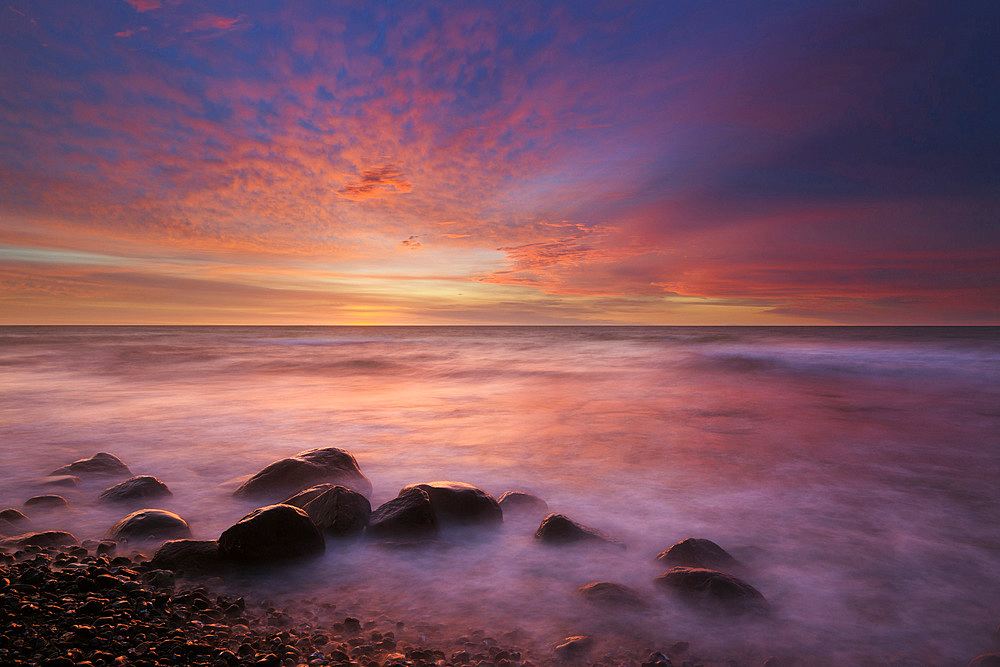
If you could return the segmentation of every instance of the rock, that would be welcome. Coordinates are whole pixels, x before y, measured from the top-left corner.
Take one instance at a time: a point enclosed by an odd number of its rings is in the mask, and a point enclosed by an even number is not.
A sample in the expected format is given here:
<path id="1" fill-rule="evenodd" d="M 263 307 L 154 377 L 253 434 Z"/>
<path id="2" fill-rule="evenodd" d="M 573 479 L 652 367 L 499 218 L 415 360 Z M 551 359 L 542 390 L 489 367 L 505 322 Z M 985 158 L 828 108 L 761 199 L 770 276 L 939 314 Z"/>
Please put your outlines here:
<path id="1" fill-rule="evenodd" d="M 341 485 L 356 491 L 367 497 L 371 494 L 372 488 L 371 483 L 360 470 L 354 457 L 347 451 L 333 447 L 302 451 L 294 457 L 279 460 L 267 466 L 237 488 L 233 495 L 237 497 L 284 497 L 316 484 L 326 482 Z"/>
<path id="2" fill-rule="evenodd" d="M 577 593 L 583 596 L 587 601 L 597 604 L 638 609 L 648 608 L 649 604 L 643 596 L 631 588 L 615 582 L 602 581 L 588 584 L 577 589 Z"/>
<path id="3" fill-rule="evenodd" d="M 0 511 L 0 519 L 2 519 L 16 525 L 22 523 L 30 522 L 29 518 L 19 510 L 12 508 L 7 508 Z"/>
<path id="4" fill-rule="evenodd" d="M 438 528 L 429 494 L 421 488 L 408 487 L 395 498 L 378 507 L 371 515 L 366 535 L 378 539 L 425 539 L 437 537 Z"/>
<path id="5" fill-rule="evenodd" d="M 50 475 L 50 476 L 39 478 L 34 481 L 36 486 L 65 488 L 74 488 L 78 486 L 80 482 L 80 478 L 74 475 Z"/>
<path id="6" fill-rule="evenodd" d="M 400 496 L 415 487 L 428 493 L 436 521 L 439 526 L 452 525 L 500 525 L 503 520 L 503 512 L 495 499 L 479 488 L 462 482 L 439 481 L 405 486 L 400 492 Z"/>
<path id="7" fill-rule="evenodd" d="M 81 459 L 60 468 L 50 473 L 51 476 L 68 475 L 90 475 L 119 476 L 128 477 L 132 475 L 128 467 L 117 457 L 107 453 L 101 452 L 87 459 Z"/>
<path id="8" fill-rule="evenodd" d="M 982 654 L 974 658 L 968 663 L 968 667 L 1000 667 L 1000 654 L 994 653 L 990 653 L 986 654 Z"/>
<path id="9" fill-rule="evenodd" d="M 182 518 L 173 512 L 157 509 L 142 509 L 128 515 L 112 526 L 107 532 L 106 537 L 120 542 L 125 541 L 164 540 L 186 538 L 192 535 L 189 526 Z"/>
<path id="10" fill-rule="evenodd" d="M 653 651 L 640 666 L 642 667 L 669 667 L 673 665 L 671 659 L 666 655 L 658 651 Z"/>
<path id="11" fill-rule="evenodd" d="M 565 638 L 561 644 L 555 646 L 554 651 L 556 657 L 563 661 L 570 662 L 576 662 L 582 659 L 591 649 L 594 643 L 592 638 L 588 636 L 573 636 Z"/>
<path id="12" fill-rule="evenodd" d="M 370 503 L 364 496 L 343 486 L 334 485 L 310 500 L 302 507 L 320 530 L 329 535 L 336 537 L 348 537 L 360 535 L 368 525 L 372 510 Z"/>
<path id="13" fill-rule="evenodd" d="M 326 550 L 322 534 L 304 510 L 289 505 L 277 504 L 256 509 L 222 533 L 218 540 L 219 550 L 223 558 L 246 562 L 264 562 L 320 554 Z"/>
<path id="14" fill-rule="evenodd" d="M 284 500 L 280 503 L 302 508 L 309 502 L 333 487 L 338 485 L 328 483 L 322 483 L 299 492 Z"/>
<path id="15" fill-rule="evenodd" d="M 63 531 L 46 531 L 25 534 L 0 541 L 0 546 L 9 547 L 23 547 L 27 546 L 50 547 L 55 547 L 78 544 L 77 538 L 70 533 Z"/>
<path id="16" fill-rule="evenodd" d="M 112 502 L 122 502 L 160 498 L 173 495 L 168 487 L 161 481 L 155 477 L 147 475 L 133 477 L 108 488 L 101 492 L 98 498 L 99 502 L 107 503 Z"/>
<path id="17" fill-rule="evenodd" d="M 678 566 L 657 577 L 654 583 L 691 601 L 707 603 L 734 611 L 766 611 L 769 605 L 763 595 L 748 583 L 734 576 L 716 570 Z"/>
<path id="18" fill-rule="evenodd" d="M 26 507 L 33 507 L 41 509 L 56 509 L 68 507 L 68 501 L 62 496 L 54 494 L 48 494 L 31 497 L 22 504 Z"/>
<path id="19" fill-rule="evenodd" d="M 603 544 L 624 548 L 624 545 L 601 532 L 575 522 L 561 514 L 550 514 L 541 523 L 535 534 L 535 538 L 546 544 L 553 545 L 578 544 Z"/>
<path id="20" fill-rule="evenodd" d="M 21 532 L 15 525 L 8 521 L 4 519 L 0 518 L 0 536 L 5 536 L 14 535 Z"/>
<path id="21" fill-rule="evenodd" d="M 672 566 L 678 566 L 724 570 L 739 566 L 739 562 L 717 544 L 707 539 L 687 538 L 673 545 L 658 555 L 656 560 Z"/>
<path id="22" fill-rule="evenodd" d="M 502 510 L 505 518 L 508 516 L 528 516 L 533 517 L 540 516 L 544 516 L 548 514 L 548 505 L 544 500 L 533 494 L 520 491 L 507 491 L 499 498 L 498 503 Z"/>
<path id="23" fill-rule="evenodd" d="M 204 573 L 216 572 L 224 567 L 224 562 L 219 550 L 218 542 L 214 540 L 200 540 L 183 539 L 168 541 L 161 545 L 154 554 L 150 562 L 151 567 L 179 572 Z"/>

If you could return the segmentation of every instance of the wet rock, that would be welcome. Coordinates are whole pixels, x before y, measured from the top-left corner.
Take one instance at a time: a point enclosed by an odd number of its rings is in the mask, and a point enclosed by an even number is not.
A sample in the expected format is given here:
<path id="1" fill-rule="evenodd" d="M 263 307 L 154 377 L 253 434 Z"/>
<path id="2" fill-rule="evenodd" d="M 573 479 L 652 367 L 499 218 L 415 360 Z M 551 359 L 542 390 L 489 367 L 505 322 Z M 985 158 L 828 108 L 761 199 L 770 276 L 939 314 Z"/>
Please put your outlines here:
<path id="1" fill-rule="evenodd" d="M 89 458 L 77 460 L 50 473 L 51 476 L 68 475 L 117 476 L 129 478 L 132 474 L 128 467 L 117 457 L 108 453 L 100 452 Z"/>
<path id="2" fill-rule="evenodd" d="M 594 643 L 592 638 L 588 636 L 574 636 L 566 638 L 554 648 L 554 652 L 557 658 L 563 661 L 570 662 L 576 662 L 580 660 L 589 653 Z"/>
<path id="3" fill-rule="evenodd" d="M 642 664 L 641 667 L 668 667 L 674 665 L 668 656 L 661 652 L 655 651 L 650 654 Z"/>
<path id="4" fill-rule="evenodd" d="M 222 533 L 218 540 L 219 550 L 223 558 L 244 562 L 263 562 L 321 554 L 326 550 L 322 534 L 304 510 L 289 505 L 277 504 L 256 509 Z"/>
<path id="5" fill-rule="evenodd" d="M 318 528 L 326 534 L 335 537 L 348 537 L 360 535 L 368 525 L 372 511 L 370 503 L 364 496 L 343 486 L 335 485 L 308 501 L 303 508 Z"/>
<path id="6" fill-rule="evenodd" d="M 541 523 L 534 536 L 544 544 L 555 545 L 578 544 L 590 544 L 616 546 L 624 549 L 624 545 L 603 533 L 594 529 L 575 522 L 561 514 L 550 514 Z"/>
<path id="7" fill-rule="evenodd" d="M 30 533 L 13 537 L 0 541 L 0 546 L 7 547 L 24 547 L 28 546 L 47 547 L 55 547 L 78 544 L 78 540 L 73 534 L 63 531 L 44 531 Z"/>
<path id="8" fill-rule="evenodd" d="M 120 542 L 125 541 L 166 540 L 190 537 L 191 533 L 188 523 L 175 513 L 158 509 L 142 509 L 128 515 L 112 526 L 107 532 L 106 537 Z"/>
<path id="9" fill-rule="evenodd" d="M 498 503 L 502 510 L 505 518 L 509 516 L 541 517 L 548 514 L 548 505 L 542 498 L 530 493 L 519 491 L 507 491 L 499 498 Z"/>
<path id="10" fill-rule="evenodd" d="M 150 562 L 150 568 L 163 569 L 179 572 L 203 574 L 217 572 L 225 566 L 216 540 L 198 540 L 182 539 L 168 541 L 161 545 L 155 552 Z"/>
<path id="11" fill-rule="evenodd" d="M 577 589 L 577 593 L 583 596 L 587 601 L 601 605 L 642 609 L 649 606 L 647 600 L 636 591 L 622 584 L 606 581 L 589 583 Z"/>
<path id="12" fill-rule="evenodd" d="M 739 612 L 746 611 L 762 612 L 767 610 L 769 605 L 763 595 L 748 583 L 732 575 L 720 571 L 702 568 L 694 568 L 678 566 L 657 577 L 653 582 L 658 586 L 691 601 Z"/>
<path id="13" fill-rule="evenodd" d="M 383 504 L 372 512 L 366 534 L 376 539 L 393 539 L 414 540 L 433 538 L 437 536 L 438 529 L 429 494 L 422 489 L 414 487 L 400 493 L 397 497 Z"/>
<path id="14" fill-rule="evenodd" d="M 968 663 L 968 667 L 1000 667 L 1000 654 L 994 653 L 990 653 L 986 654 L 982 654 L 974 658 Z"/>
<path id="15" fill-rule="evenodd" d="M 59 509 L 68 507 L 68 501 L 62 496 L 54 494 L 47 494 L 31 497 L 23 503 L 24 507 L 32 507 L 38 509 L 43 509 L 47 510 L 54 509 Z"/>
<path id="16" fill-rule="evenodd" d="M 12 508 L 6 508 L 0 511 L 0 519 L 4 520 L 16 525 L 18 524 L 30 522 L 30 519 L 23 513 L 19 510 Z"/>
<path id="17" fill-rule="evenodd" d="M 125 502 L 160 498 L 173 495 L 168 487 L 161 481 L 155 477 L 147 475 L 133 477 L 108 488 L 101 492 L 97 501 L 104 503 Z"/>
<path id="18" fill-rule="evenodd" d="M 307 503 L 321 495 L 326 491 L 338 485 L 328 483 L 323 483 L 311 487 L 295 494 L 281 501 L 281 504 L 291 505 L 300 508 L 304 508 Z"/>
<path id="19" fill-rule="evenodd" d="M 673 545 L 658 555 L 655 560 L 671 566 L 678 566 L 724 570 L 739 566 L 739 562 L 717 544 L 707 539 L 687 538 Z"/>
<path id="20" fill-rule="evenodd" d="M 74 488 L 78 486 L 80 482 L 80 478 L 73 475 L 50 475 L 50 476 L 39 478 L 34 482 L 36 486 L 64 488 Z"/>
<path id="21" fill-rule="evenodd" d="M 286 497 L 308 487 L 324 482 L 342 485 L 358 492 L 367 497 L 371 495 L 371 483 L 361 471 L 354 457 L 347 451 L 333 447 L 303 451 L 293 457 L 280 460 L 267 466 L 237 488 L 233 495 L 246 498 L 263 497 L 277 498 Z"/>
<path id="22" fill-rule="evenodd" d="M 439 526 L 452 525 L 474 525 L 485 526 L 502 524 L 503 514 L 497 501 L 483 490 L 467 483 L 447 481 L 437 481 L 406 486 L 400 491 L 400 495 L 411 489 L 418 488 L 428 493 L 436 521 Z"/>

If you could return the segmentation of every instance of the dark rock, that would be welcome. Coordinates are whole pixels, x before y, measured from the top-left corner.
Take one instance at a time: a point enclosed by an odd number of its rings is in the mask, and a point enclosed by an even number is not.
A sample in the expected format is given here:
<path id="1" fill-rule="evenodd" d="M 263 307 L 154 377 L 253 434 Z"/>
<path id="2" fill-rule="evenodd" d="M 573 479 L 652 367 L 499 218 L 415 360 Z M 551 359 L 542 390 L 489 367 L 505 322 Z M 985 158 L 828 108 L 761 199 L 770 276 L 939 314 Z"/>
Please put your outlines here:
<path id="1" fill-rule="evenodd" d="M 672 666 L 673 663 L 669 657 L 661 652 L 655 651 L 650 654 L 640 667 L 667 667 Z"/>
<path id="2" fill-rule="evenodd" d="M 7 536 L 17 534 L 21 532 L 19 528 L 5 519 L 0 518 L 0 536 Z"/>
<path id="3" fill-rule="evenodd" d="M 375 509 L 371 515 L 366 535 L 378 539 L 424 539 L 437 537 L 437 524 L 428 493 L 420 488 L 412 487 Z"/>
<path id="4" fill-rule="evenodd" d="M 36 486 L 67 488 L 74 488 L 78 486 L 80 482 L 80 478 L 73 475 L 50 475 L 50 476 L 39 478 L 35 482 Z"/>
<path id="5" fill-rule="evenodd" d="M 554 652 L 558 659 L 568 662 L 576 662 L 582 659 L 591 649 L 594 643 L 592 638 L 588 636 L 575 636 L 566 638 L 559 645 L 555 646 Z"/>
<path id="6" fill-rule="evenodd" d="M 98 498 L 98 502 L 121 502 L 159 498 L 173 495 L 168 487 L 161 481 L 155 477 L 147 475 L 133 477 L 103 490 Z"/>
<path id="7" fill-rule="evenodd" d="M 107 532 L 106 538 L 118 541 L 169 540 L 189 537 L 191 533 L 189 526 L 182 518 L 173 512 L 157 509 L 142 509 L 128 515 L 112 526 Z"/>
<path id="8" fill-rule="evenodd" d="M 649 606 L 647 600 L 640 594 L 631 588 L 615 582 L 602 581 L 588 584 L 577 589 L 577 593 L 581 594 L 588 601 L 596 604 L 641 609 Z"/>
<path id="9" fill-rule="evenodd" d="M 279 504 L 286 504 L 301 508 L 304 508 L 307 503 L 321 495 L 321 494 L 337 485 L 329 483 L 323 483 L 311 487 L 307 489 L 303 490 L 284 500 Z"/>
<path id="10" fill-rule="evenodd" d="M 302 451 L 294 457 L 279 460 L 267 466 L 237 488 L 233 495 L 237 497 L 269 497 L 278 498 L 294 494 L 303 489 L 324 482 L 345 486 L 366 496 L 370 496 L 372 488 L 370 482 L 360 470 L 354 457 L 347 451 L 333 447 Z"/>
<path id="11" fill-rule="evenodd" d="M 49 474 L 53 476 L 64 475 L 78 475 L 131 476 L 132 474 L 128 467 L 119 459 L 113 455 L 101 452 L 87 459 L 80 459 Z"/>
<path id="12" fill-rule="evenodd" d="M 164 569 L 180 572 L 203 573 L 213 573 L 223 568 L 224 563 L 216 540 L 198 540 L 182 539 L 168 541 L 161 545 L 154 554 L 150 562 L 150 567 L 157 569 Z"/>
<path id="13" fill-rule="evenodd" d="M 968 663 L 968 667 L 1000 667 L 1000 654 L 994 653 L 990 653 L 986 654 L 982 654 L 974 658 Z"/>
<path id="14" fill-rule="evenodd" d="M 53 494 L 47 494 L 31 497 L 23 503 L 24 507 L 32 507 L 40 509 L 56 509 L 69 507 L 66 499 L 59 495 Z"/>
<path id="15" fill-rule="evenodd" d="M 277 504 L 256 509 L 222 533 L 218 541 L 220 554 L 225 558 L 245 562 L 263 562 L 324 553 L 325 547 L 323 536 L 304 510 L 289 505 Z"/>
<path id="16" fill-rule="evenodd" d="M 414 488 L 418 488 L 428 493 L 438 526 L 453 525 L 497 525 L 503 522 L 503 514 L 496 500 L 484 491 L 472 485 L 460 482 L 444 481 L 408 485 L 400 491 L 400 495 Z"/>
<path id="17" fill-rule="evenodd" d="M 321 531 L 335 537 L 348 537 L 360 535 L 368 525 L 372 511 L 370 503 L 364 496 L 343 486 L 336 485 L 329 488 L 310 500 L 302 507 Z"/>
<path id="18" fill-rule="evenodd" d="M 735 611 L 766 611 L 769 605 L 763 595 L 748 583 L 734 576 L 716 570 L 678 566 L 657 577 L 654 581 L 657 585 L 692 601 L 708 603 Z"/>
<path id="19" fill-rule="evenodd" d="M 597 530 L 577 523 L 561 514 L 550 514 L 541 523 L 535 534 L 535 538 L 546 544 L 553 545 L 578 544 L 603 544 L 624 548 L 623 544 Z"/>
<path id="20" fill-rule="evenodd" d="M 17 509 L 11 508 L 0 510 L 0 518 L 14 524 L 18 524 L 24 522 L 29 522 L 30 520 L 27 516 Z"/>
<path id="21" fill-rule="evenodd" d="M 0 546 L 9 547 L 13 546 L 20 547 L 32 546 L 45 547 L 55 547 L 78 544 L 76 537 L 70 533 L 63 531 L 46 531 L 25 534 L 13 537 L 0 541 Z"/>
<path id="22" fill-rule="evenodd" d="M 505 517 L 510 516 L 521 516 L 532 517 L 544 516 L 548 514 L 548 505 L 544 500 L 533 494 L 520 491 L 507 491 L 499 498 L 498 503 L 502 510 Z"/>
<path id="23" fill-rule="evenodd" d="M 739 562 L 717 544 L 707 539 L 687 538 L 673 545 L 658 555 L 656 560 L 672 566 L 678 566 L 724 570 L 739 566 Z"/>

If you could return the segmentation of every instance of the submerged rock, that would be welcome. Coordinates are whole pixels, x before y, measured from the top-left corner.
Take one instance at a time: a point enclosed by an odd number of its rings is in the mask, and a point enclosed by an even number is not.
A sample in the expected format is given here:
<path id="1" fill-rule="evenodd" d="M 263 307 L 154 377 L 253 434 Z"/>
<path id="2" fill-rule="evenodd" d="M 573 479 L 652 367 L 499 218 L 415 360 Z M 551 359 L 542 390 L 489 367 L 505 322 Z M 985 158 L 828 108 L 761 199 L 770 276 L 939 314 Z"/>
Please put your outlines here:
<path id="1" fill-rule="evenodd" d="M 576 662 L 581 660 L 589 653 L 593 646 L 594 640 L 588 636 L 573 636 L 566 638 L 559 644 L 555 646 L 553 650 L 557 658 L 563 661 L 570 662 Z"/>
<path id="2" fill-rule="evenodd" d="M 325 543 L 322 534 L 304 510 L 290 505 L 278 504 L 255 509 L 221 534 L 218 541 L 219 551 L 223 558 L 245 562 L 266 562 L 290 558 L 321 554 L 325 551 Z"/>
<path id="3" fill-rule="evenodd" d="M 748 583 L 732 575 L 712 569 L 677 566 L 657 577 L 653 582 L 658 586 L 691 601 L 706 603 L 717 607 L 739 612 L 750 611 L 766 611 L 769 606 L 763 595 Z"/>
<path id="4" fill-rule="evenodd" d="M 77 460 L 50 473 L 51 476 L 68 475 L 84 475 L 129 476 L 133 475 L 128 467 L 117 457 L 109 453 L 101 452 L 89 458 Z"/>
<path id="5" fill-rule="evenodd" d="M 370 502 L 362 495 L 343 486 L 333 485 L 308 501 L 302 508 L 309 516 L 317 527 L 326 534 L 335 537 L 350 537 L 360 535 L 368 525 L 372 511 Z"/>
<path id="6" fill-rule="evenodd" d="M 102 491 L 98 498 L 98 502 L 123 502 L 159 498 L 173 495 L 168 487 L 161 481 L 155 477 L 147 475 L 133 477 L 117 484 Z"/>
<path id="7" fill-rule="evenodd" d="M 429 494 L 425 490 L 415 487 L 407 487 L 395 498 L 378 507 L 371 515 L 366 534 L 372 538 L 393 540 L 398 539 L 409 540 L 433 538 L 437 536 L 438 529 Z"/>
<path id="8" fill-rule="evenodd" d="M 739 562 L 717 544 L 707 539 L 687 538 L 673 545 L 658 555 L 656 560 L 672 566 L 678 566 L 724 570 L 739 566 Z"/>
<path id="9" fill-rule="evenodd" d="M 237 488 L 233 495 L 237 497 L 267 497 L 278 498 L 296 493 L 303 489 L 324 482 L 342 485 L 358 492 L 365 496 L 370 496 L 372 489 L 371 483 L 361 471 L 354 457 L 347 451 L 334 447 L 305 450 L 295 456 L 277 461 L 267 466 Z"/>
<path id="10" fill-rule="evenodd" d="M 1000 654 L 994 653 L 988 653 L 986 654 L 982 654 L 974 658 L 968 663 L 968 667 L 1000 667 Z"/>
<path id="11" fill-rule="evenodd" d="M 7 547 L 23 547 L 27 546 L 50 547 L 55 547 L 78 544 L 78 540 L 73 534 L 63 531 L 45 531 L 41 532 L 35 532 L 13 537 L 0 541 L 0 546 Z"/>
<path id="12" fill-rule="evenodd" d="M 164 569 L 179 572 L 187 572 L 203 574 L 215 572 L 223 568 L 224 564 L 219 548 L 218 542 L 214 540 L 200 540 L 182 539 L 168 541 L 159 547 L 154 554 L 150 562 L 150 566 L 157 569 Z"/>
<path id="13" fill-rule="evenodd" d="M 142 509 L 128 515 L 112 526 L 107 532 L 106 537 L 118 541 L 135 541 L 185 538 L 191 535 L 190 527 L 182 518 L 173 512 L 157 509 Z"/>
<path id="14" fill-rule="evenodd" d="M 48 494 L 31 497 L 23 503 L 25 507 L 33 507 L 43 509 L 58 509 L 68 507 L 68 501 L 62 496 L 54 494 Z"/>
<path id="15" fill-rule="evenodd" d="M 2 519 L 16 525 L 18 524 L 30 522 L 30 519 L 22 512 L 14 508 L 6 508 L 0 511 L 0 519 Z"/>
<path id="16" fill-rule="evenodd" d="M 601 581 L 588 584 L 577 589 L 577 593 L 581 595 L 588 601 L 596 604 L 641 609 L 649 606 L 648 601 L 640 594 L 634 590 L 622 584 L 606 581 Z"/>
<path id="17" fill-rule="evenodd" d="M 427 483 L 415 484 L 404 487 L 400 492 L 400 496 L 412 489 L 421 489 L 428 494 L 436 522 L 439 526 L 450 525 L 478 525 L 482 526 L 497 525 L 503 522 L 503 513 L 497 501 L 483 490 L 467 483 L 447 481 L 438 481 Z"/>
<path id="18" fill-rule="evenodd" d="M 529 517 L 544 516 L 548 514 L 548 505 L 543 499 L 533 494 L 521 491 L 508 491 L 499 497 L 498 503 L 502 510 L 505 518 L 509 516 L 522 516 Z"/>
<path id="19" fill-rule="evenodd" d="M 80 482 L 80 478 L 74 475 L 50 475 L 50 476 L 39 478 L 34 481 L 36 486 L 66 488 L 74 488 L 78 486 Z"/>
<path id="20" fill-rule="evenodd" d="M 618 541 L 597 530 L 575 522 L 561 514 L 550 514 L 541 523 L 534 537 L 547 545 L 585 544 L 600 544 L 618 547 L 624 549 L 624 545 Z"/>

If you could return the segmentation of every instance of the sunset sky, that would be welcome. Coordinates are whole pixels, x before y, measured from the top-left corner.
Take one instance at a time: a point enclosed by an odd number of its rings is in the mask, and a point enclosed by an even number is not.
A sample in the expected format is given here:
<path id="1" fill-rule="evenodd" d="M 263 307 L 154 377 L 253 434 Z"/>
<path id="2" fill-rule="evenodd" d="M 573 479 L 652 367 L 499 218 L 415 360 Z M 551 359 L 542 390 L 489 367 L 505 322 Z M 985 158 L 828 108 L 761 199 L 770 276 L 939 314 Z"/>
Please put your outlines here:
<path id="1" fill-rule="evenodd" d="M 1000 2 L 852 1 L 446 2 L 329 2 L 138 0 L 7 0 L 0 16 L 0 324 L 1000 324 Z"/>

